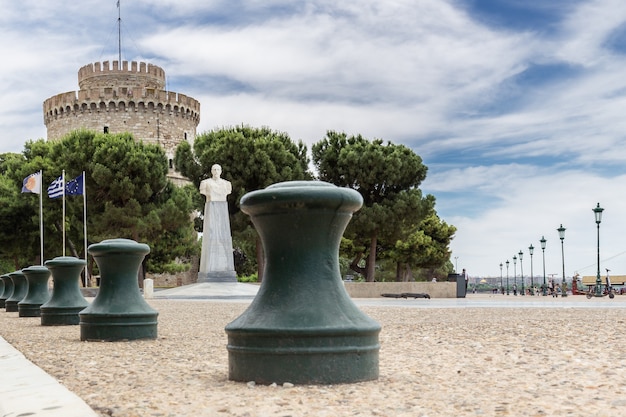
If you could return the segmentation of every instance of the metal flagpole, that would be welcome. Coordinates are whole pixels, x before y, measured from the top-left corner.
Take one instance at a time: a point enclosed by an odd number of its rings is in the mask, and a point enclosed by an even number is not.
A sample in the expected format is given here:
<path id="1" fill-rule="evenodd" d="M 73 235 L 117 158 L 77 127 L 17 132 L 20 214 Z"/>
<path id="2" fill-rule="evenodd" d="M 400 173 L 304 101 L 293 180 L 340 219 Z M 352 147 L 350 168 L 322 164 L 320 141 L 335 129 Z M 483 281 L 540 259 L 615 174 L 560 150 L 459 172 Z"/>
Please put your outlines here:
<path id="1" fill-rule="evenodd" d="M 44 253 L 43 222 L 43 218 L 42 213 L 43 209 L 43 172 L 41 169 L 39 172 L 40 182 L 39 186 L 40 204 L 40 261 L 40 265 L 43 266 L 44 264 Z"/>
<path id="2" fill-rule="evenodd" d="M 84 227 L 84 251 L 85 261 L 88 262 L 87 245 L 87 212 L 86 207 L 87 203 L 86 194 L 86 182 L 85 171 L 83 171 L 82 176 L 83 181 L 82 188 L 83 199 L 84 213 L 83 219 Z M 86 289 L 88 287 L 89 277 L 88 264 L 86 264 L 85 269 L 85 283 L 84 285 Z"/>
<path id="3" fill-rule="evenodd" d="M 66 247 L 65 226 L 65 193 L 65 172 L 66 171 L 62 170 L 62 185 L 63 189 L 62 202 L 62 245 L 63 243 L 62 255 L 65 256 L 66 254 Z"/>

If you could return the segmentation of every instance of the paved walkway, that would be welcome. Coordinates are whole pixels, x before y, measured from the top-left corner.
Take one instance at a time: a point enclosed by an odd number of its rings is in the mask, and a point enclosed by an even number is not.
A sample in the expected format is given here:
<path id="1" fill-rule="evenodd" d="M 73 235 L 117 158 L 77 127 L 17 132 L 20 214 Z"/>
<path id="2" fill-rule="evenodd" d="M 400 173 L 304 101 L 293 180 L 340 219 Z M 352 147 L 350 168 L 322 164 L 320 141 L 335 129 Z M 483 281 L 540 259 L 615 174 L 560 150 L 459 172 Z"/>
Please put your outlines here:
<path id="1" fill-rule="evenodd" d="M 39 417 L 91 417 L 97 415 L 85 402 L 28 360 L 0 336 L 0 417 L 34 416 Z M 467 298 L 459 299 L 391 299 L 383 298 L 354 300 L 358 305 L 409 308 L 599 308 L 626 308 L 626 295 L 616 296 L 613 300 L 607 297 L 587 299 L 583 296 L 571 296 L 564 298 L 558 298 L 538 296 L 513 296 L 486 294 L 469 294 Z M 247 303 L 253 299 L 258 289 L 258 285 L 234 283 L 200 283 L 154 293 L 154 298 L 187 300 L 236 301 Z M 18 314 L 1 312 L 0 314 Z"/>
<path id="2" fill-rule="evenodd" d="M 214 283 L 204 282 L 154 292 L 154 298 L 165 299 L 224 299 L 228 300 L 235 299 L 246 299 L 251 300 L 255 297 L 260 286 L 256 284 L 236 283 Z"/>
<path id="3" fill-rule="evenodd" d="M 0 338 L 0 417 L 34 416 L 41 417 L 89 417 L 97 415 L 83 400 L 71 392 L 52 377 L 28 360 L 1 337 Z"/>

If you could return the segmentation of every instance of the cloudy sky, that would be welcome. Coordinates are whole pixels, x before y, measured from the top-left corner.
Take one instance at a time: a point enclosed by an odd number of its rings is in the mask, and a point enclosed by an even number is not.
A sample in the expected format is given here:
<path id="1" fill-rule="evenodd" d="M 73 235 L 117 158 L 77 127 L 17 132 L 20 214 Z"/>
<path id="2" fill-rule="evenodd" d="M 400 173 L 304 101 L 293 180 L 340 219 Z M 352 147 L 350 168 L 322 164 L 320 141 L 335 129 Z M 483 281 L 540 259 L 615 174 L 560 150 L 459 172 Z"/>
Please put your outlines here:
<path id="1" fill-rule="evenodd" d="M 514 275 L 512 257 L 522 250 L 524 275 L 530 274 L 529 245 L 534 245 L 533 273 L 543 276 L 540 237 L 546 236 L 546 274 L 561 277 L 561 244 L 556 230 L 561 223 L 567 229 L 564 244 L 566 274 L 596 275 L 597 231 L 592 210 L 598 202 L 605 210 L 600 229 L 601 266 L 616 274 L 626 274 L 626 87 L 626 2 L 620 0 L 315 0 L 296 2 L 289 0 L 121 0 L 122 59 L 147 61 L 165 68 L 169 90 L 187 94 L 202 102 L 199 132 L 236 124 L 271 127 L 310 144 L 319 141 L 329 129 L 405 144 L 421 155 L 430 172 L 421 189 L 436 196 L 438 214 L 459 229 L 452 244 L 453 262 L 473 276 L 500 276 L 500 263 L 510 260 L 510 278 Z M 117 59 L 117 0 L 46 1 L 34 0 L 0 0 L 3 62 L 0 66 L 0 152 L 21 152 L 25 140 L 45 137 L 41 103 L 59 92 L 77 90 L 77 68 L 92 62 Z"/>

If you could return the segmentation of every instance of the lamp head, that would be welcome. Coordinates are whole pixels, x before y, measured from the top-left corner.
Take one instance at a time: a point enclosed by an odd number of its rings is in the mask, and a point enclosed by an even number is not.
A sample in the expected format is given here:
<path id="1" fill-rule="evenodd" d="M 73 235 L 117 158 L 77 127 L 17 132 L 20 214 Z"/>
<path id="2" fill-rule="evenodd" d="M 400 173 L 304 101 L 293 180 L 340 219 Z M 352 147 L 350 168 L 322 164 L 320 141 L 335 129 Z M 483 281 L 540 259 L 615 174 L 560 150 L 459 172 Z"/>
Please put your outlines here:
<path id="1" fill-rule="evenodd" d="M 601 221 L 602 217 L 602 213 L 604 209 L 600 207 L 599 203 L 598 202 L 596 208 L 593 209 L 595 218 L 595 222 L 599 225 Z"/>
<path id="2" fill-rule="evenodd" d="M 559 228 L 557 228 L 558 234 L 559 232 L 559 238 L 563 241 L 564 239 L 566 227 L 565 229 L 562 224 L 561 224 Z"/>
<path id="3" fill-rule="evenodd" d="M 542 236 L 542 239 L 541 237 L 540 242 L 542 250 L 545 250 L 546 246 L 546 242 L 547 242 L 544 236 Z"/>
<path id="4" fill-rule="evenodd" d="M 532 257 L 534 249 L 533 245 L 531 244 L 528 249 L 529 249 L 529 253 L 531 256 Z"/>

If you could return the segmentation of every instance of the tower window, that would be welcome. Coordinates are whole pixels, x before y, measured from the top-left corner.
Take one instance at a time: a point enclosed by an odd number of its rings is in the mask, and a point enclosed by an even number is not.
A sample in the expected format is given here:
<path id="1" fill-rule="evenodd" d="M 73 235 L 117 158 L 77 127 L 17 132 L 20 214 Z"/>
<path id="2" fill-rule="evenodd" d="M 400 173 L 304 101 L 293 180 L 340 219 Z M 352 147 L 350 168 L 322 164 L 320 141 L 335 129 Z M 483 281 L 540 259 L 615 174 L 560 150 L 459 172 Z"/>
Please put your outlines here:
<path id="1" fill-rule="evenodd" d="M 108 134 L 109 132 L 109 128 L 108 126 L 104 126 L 103 133 Z"/>
<path id="2" fill-rule="evenodd" d="M 172 169 L 174 168 L 173 160 L 171 157 L 169 160 L 169 168 Z"/>
<path id="3" fill-rule="evenodd" d="M 184 140 L 187 141 L 187 132 L 184 132 Z"/>

